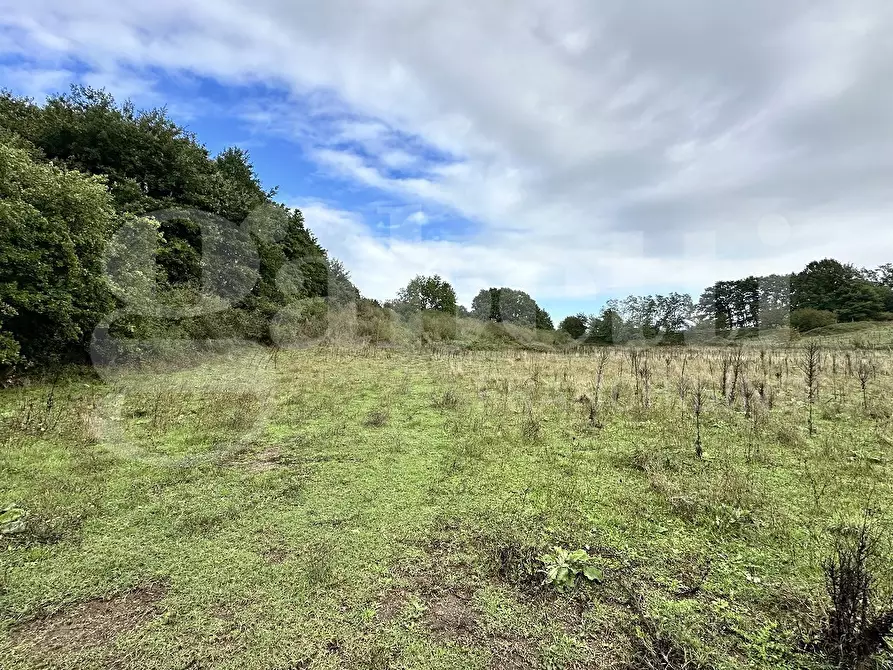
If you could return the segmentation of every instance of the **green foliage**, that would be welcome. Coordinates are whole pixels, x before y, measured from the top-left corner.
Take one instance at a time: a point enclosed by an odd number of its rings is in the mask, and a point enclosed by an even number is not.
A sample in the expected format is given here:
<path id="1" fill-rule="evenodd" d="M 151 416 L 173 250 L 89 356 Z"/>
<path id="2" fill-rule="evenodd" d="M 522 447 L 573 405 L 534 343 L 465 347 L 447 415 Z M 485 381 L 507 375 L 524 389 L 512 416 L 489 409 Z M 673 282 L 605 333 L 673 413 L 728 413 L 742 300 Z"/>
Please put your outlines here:
<path id="1" fill-rule="evenodd" d="M 589 323 L 588 334 L 586 340 L 588 342 L 598 344 L 612 344 L 622 342 L 624 337 L 624 321 L 618 312 L 610 307 L 606 307 L 598 318 L 590 318 Z"/>
<path id="2" fill-rule="evenodd" d="M 785 318 L 790 306 L 791 275 L 769 275 L 760 277 L 752 276 L 738 280 L 717 282 L 705 290 L 701 296 L 697 308 L 698 314 L 701 319 L 712 322 L 716 332 L 720 333 L 729 331 L 778 327 L 785 324 Z"/>
<path id="3" fill-rule="evenodd" d="M 350 274 L 339 260 L 330 257 L 327 259 L 328 279 L 328 285 L 326 295 L 330 304 L 335 305 L 345 305 L 357 302 L 360 298 L 359 292 L 350 279 Z"/>
<path id="4" fill-rule="evenodd" d="M 793 311 L 790 316 L 790 326 L 799 332 L 808 332 L 808 331 L 829 326 L 837 322 L 837 317 L 832 311 L 820 310 L 809 308 L 805 308 Z"/>
<path id="5" fill-rule="evenodd" d="M 360 295 L 342 264 L 328 256 L 305 225 L 301 212 L 271 201 L 276 189 L 264 190 L 246 151 L 232 146 L 213 158 L 192 134 L 169 118 L 165 109 L 137 110 L 129 101 L 119 105 L 106 91 L 74 86 L 68 94 L 50 97 L 43 105 L 0 92 L 0 141 L 3 151 L 0 180 L 2 240 L 0 279 L 0 365 L 7 366 L 21 358 L 38 362 L 79 353 L 96 322 L 116 308 L 113 292 L 125 314 L 115 328 L 117 334 L 149 332 L 156 337 L 181 337 L 184 332 L 227 333 L 264 340 L 269 338 L 267 322 L 290 301 L 324 297 L 338 306 L 356 301 Z M 112 274 L 107 287 L 100 260 L 108 244 Z M 224 299 L 213 307 L 227 314 L 198 314 L 197 306 Z M 191 320 L 178 325 L 169 318 L 171 308 L 183 309 L 172 316 Z M 112 237 L 118 221 L 124 221 L 120 241 Z M 163 308 L 169 312 L 165 320 L 149 314 Z M 128 242 L 138 242 L 139 258 Z"/>
<path id="6" fill-rule="evenodd" d="M 543 564 L 542 572 L 545 577 L 545 583 L 562 592 L 573 590 L 582 580 L 595 583 L 600 583 L 604 576 L 602 570 L 593 563 L 594 559 L 584 548 L 571 551 L 558 546 L 554 546 L 551 553 L 544 554 L 540 559 Z"/>
<path id="7" fill-rule="evenodd" d="M 111 308 L 112 297 L 102 277 L 104 245 L 113 227 L 114 215 L 103 179 L 35 162 L 25 150 L 0 144 L 0 299 L 4 349 L 10 358 L 18 348 L 26 361 L 41 362 L 57 359 L 72 350 L 82 351 L 98 319 Z"/>
<path id="8" fill-rule="evenodd" d="M 282 346 L 298 346 L 303 343 L 321 338 L 325 335 L 328 327 L 328 305 L 321 297 L 303 299 L 288 305 L 278 313 L 271 326 L 271 333 L 273 341 Z"/>
<path id="9" fill-rule="evenodd" d="M 588 326 L 588 317 L 582 313 L 576 315 L 566 316 L 560 323 L 558 329 L 569 334 L 574 340 L 581 338 L 586 334 Z"/>
<path id="10" fill-rule="evenodd" d="M 392 311 L 383 307 L 376 301 L 368 299 L 360 299 L 356 306 L 357 324 L 357 335 L 373 344 L 395 341 L 397 335 L 396 314 Z"/>
<path id="11" fill-rule="evenodd" d="M 537 306 L 535 324 L 535 328 L 539 330 L 546 330 L 550 331 L 554 330 L 554 325 L 549 313 Z"/>
<path id="12" fill-rule="evenodd" d="M 471 315 L 482 320 L 512 323 L 528 327 L 547 330 L 553 330 L 553 325 L 550 317 L 526 292 L 509 288 L 496 288 L 482 289 L 472 301 Z"/>
<path id="13" fill-rule="evenodd" d="M 859 280 L 860 275 L 854 266 L 831 259 L 810 262 L 803 270 L 792 277 L 791 286 L 791 307 L 796 310 L 809 308 L 818 310 L 836 312 L 843 306 L 842 300 L 850 284 Z"/>
<path id="14" fill-rule="evenodd" d="M 418 275 L 410 281 L 408 285 L 399 291 L 397 299 L 398 303 L 397 307 L 414 311 L 433 310 L 455 315 L 457 310 L 456 295 L 452 286 L 438 275 L 428 276 Z"/>
<path id="15" fill-rule="evenodd" d="M 458 329 L 456 318 L 448 313 L 441 313 L 434 310 L 427 310 L 417 315 L 421 328 L 421 336 L 423 341 L 432 342 L 444 342 L 454 340 L 457 335 Z"/>
<path id="16" fill-rule="evenodd" d="M 837 304 L 837 312 L 838 320 L 845 322 L 850 321 L 878 320 L 886 308 L 886 295 L 890 288 L 875 285 L 865 280 L 855 280 L 846 284 L 835 293 L 834 298 Z"/>

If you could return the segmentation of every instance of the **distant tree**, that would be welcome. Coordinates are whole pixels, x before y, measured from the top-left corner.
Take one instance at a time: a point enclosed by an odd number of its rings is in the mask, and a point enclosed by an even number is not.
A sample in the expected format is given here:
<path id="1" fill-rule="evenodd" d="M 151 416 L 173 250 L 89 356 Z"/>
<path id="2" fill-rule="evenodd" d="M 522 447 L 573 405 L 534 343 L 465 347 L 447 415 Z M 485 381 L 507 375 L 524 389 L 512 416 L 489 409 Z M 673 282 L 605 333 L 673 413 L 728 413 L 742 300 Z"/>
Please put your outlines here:
<path id="1" fill-rule="evenodd" d="M 481 289 L 472 301 L 471 308 L 472 315 L 479 319 L 501 322 L 502 318 L 500 300 L 500 289 L 495 288 Z"/>
<path id="2" fill-rule="evenodd" d="M 837 312 L 842 306 L 840 301 L 846 293 L 850 284 L 863 280 L 859 272 L 854 266 L 831 259 L 810 262 L 802 271 L 793 276 L 791 284 L 791 296 L 792 308 L 796 310 L 808 308 L 819 310 Z"/>
<path id="3" fill-rule="evenodd" d="M 834 312 L 826 310 L 818 310 L 811 308 L 804 308 L 791 312 L 790 323 L 791 327 L 800 332 L 805 332 L 831 325 L 837 322 L 837 318 Z"/>
<path id="4" fill-rule="evenodd" d="M 463 318 L 469 318 L 473 316 L 472 312 L 468 308 L 463 305 L 457 305 L 457 310 L 456 315 Z"/>
<path id="5" fill-rule="evenodd" d="M 589 328 L 587 336 L 587 342 L 598 344 L 614 344 L 622 342 L 626 336 L 623 319 L 617 309 L 611 306 L 606 306 L 597 318 L 591 318 L 589 322 Z"/>
<path id="6" fill-rule="evenodd" d="M 448 314 L 455 315 L 457 310 L 456 295 L 452 286 L 438 275 L 428 276 L 418 275 L 410 281 L 408 285 L 399 291 L 397 300 L 401 303 L 419 311 L 428 310 L 440 311 Z"/>
<path id="7" fill-rule="evenodd" d="M 887 287 L 881 287 L 864 280 L 856 280 L 848 282 L 836 291 L 833 297 L 837 305 L 837 317 L 839 321 L 848 322 L 878 319 L 881 313 L 885 311 L 887 293 L 883 290 Z"/>
<path id="8" fill-rule="evenodd" d="M 887 263 L 878 267 L 876 271 L 877 275 L 876 282 L 885 286 L 893 288 L 893 263 Z"/>
<path id="9" fill-rule="evenodd" d="M 330 256 L 327 260 L 328 270 L 328 287 L 326 295 L 329 303 L 336 305 L 343 305 L 357 302 L 360 297 L 360 293 L 350 278 L 350 273 L 347 271 L 342 262 Z"/>
<path id="10" fill-rule="evenodd" d="M 884 310 L 887 312 L 893 312 L 893 263 L 886 263 L 873 270 L 865 269 L 862 270 L 862 276 L 876 286 L 884 300 Z"/>
<path id="11" fill-rule="evenodd" d="M 774 327 L 785 324 L 790 307 L 790 276 L 782 275 L 752 276 L 737 280 L 717 282 L 703 292 L 694 311 L 699 320 L 713 323 L 717 332 Z"/>
<path id="12" fill-rule="evenodd" d="M 567 333 L 575 339 L 580 339 L 586 334 L 588 325 L 588 317 L 581 313 L 565 317 L 560 323 L 558 329 Z"/>
<path id="13" fill-rule="evenodd" d="M 551 318 L 542 310 L 531 296 L 524 291 L 503 287 L 497 288 L 482 289 L 472 301 L 472 312 L 475 317 L 484 320 L 512 323 L 528 327 L 534 327 L 542 329 L 552 329 Z"/>
<path id="14" fill-rule="evenodd" d="M 764 329 L 783 326 L 787 323 L 791 307 L 790 298 L 792 275 L 772 275 L 758 277 L 759 304 L 758 309 L 759 327 Z"/>
<path id="15" fill-rule="evenodd" d="M 630 296 L 622 300 L 609 300 L 606 304 L 606 309 L 620 320 L 623 330 L 622 339 L 651 339 L 661 335 L 680 332 L 687 327 L 695 309 L 690 295 L 673 292 L 667 295 Z M 616 332 L 613 336 L 615 340 L 621 336 Z"/>
<path id="16" fill-rule="evenodd" d="M 694 307 L 691 295 L 672 292 L 665 296 L 661 295 L 655 296 L 656 314 L 654 321 L 654 327 L 660 334 L 679 333 L 686 328 L 694 312 Z"/>
<path id="17" fill-rule="evenodd" d="M 536 320 L 535 327 L 539 330 L 554 330 L 553 322 L 548 312 L 538 307 L 537 306 L 536 315 Z"/>

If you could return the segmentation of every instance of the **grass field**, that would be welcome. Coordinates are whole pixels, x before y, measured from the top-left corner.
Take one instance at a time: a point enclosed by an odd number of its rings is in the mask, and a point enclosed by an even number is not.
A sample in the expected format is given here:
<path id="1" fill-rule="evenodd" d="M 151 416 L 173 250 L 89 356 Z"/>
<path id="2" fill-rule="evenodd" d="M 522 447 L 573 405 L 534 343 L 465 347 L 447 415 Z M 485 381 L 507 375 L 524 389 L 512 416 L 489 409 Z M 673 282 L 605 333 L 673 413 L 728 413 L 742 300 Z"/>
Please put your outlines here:
<path id="1" fill-rule="evenodd" d="M 8 504 L 0 544 L 0 667 L 294 670 L 309 668 L 830 668 L 805 643 L 821 624 L 827 602 L 822 567 L 839 528 L 868 514 L 876 528 L 885 530 L 892 493 L 890 454 L 893 441 L 893 358 L 888 351 L 823 352 L 811 436 L 802 349 L 591 349 L 583 353 L 477 352 L 454 355 L 373 349 L 323 348 L 272 353 L 260 348 L 219 356 L 188 368 L 119 372 L 103 380 L 84 376 L 0 391 L 0 505 Z M 543 581 L 553 547 L 585 551 L 592 576 L 564 589 Z M 893 582 L 880 564 L 876 584 L 884 592 Z"/>

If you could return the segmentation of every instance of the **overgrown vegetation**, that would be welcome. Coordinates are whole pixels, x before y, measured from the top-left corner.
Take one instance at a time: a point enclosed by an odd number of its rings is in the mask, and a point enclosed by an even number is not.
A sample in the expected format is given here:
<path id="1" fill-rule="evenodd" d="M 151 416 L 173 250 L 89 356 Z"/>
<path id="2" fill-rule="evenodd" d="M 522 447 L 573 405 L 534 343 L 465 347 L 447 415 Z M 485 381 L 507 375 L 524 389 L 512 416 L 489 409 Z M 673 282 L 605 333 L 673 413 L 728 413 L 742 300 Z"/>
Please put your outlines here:
<path id="1" fill-rule="evenodd" d="M 41 667 L 230 668 L 266 670 L 286 667 L 523 668 L 872 668 L 888 661 L 891 567 L 884 529 L 889 522 L 892 362 L 888 351 L 864 351 L 852 361 L 820 340 L 813 436 L 809 434 L 803 348 L 603 348 L 563 353 L 437 348 L 397 350 L 334 340 L 299 350 L 257 348 L 137 369 L 122 369 L 105 380 L 72 375 L 0 392 L 1 529 L 0 666 L 17 670 Z M 862 359 L 872 375 L 864 390 L 858 370 Z"/>
<path id="2" fill-rule="evenodd" d="M 850 670 L 867 667 L 872 660 L 878 660 L 882 653 L 891 651 L 889 639 L 893 633 L 893 600 L 888 593 L 885 602 L 878 602 L 886 596 L 878 593 L 878 570 L 889 569 L 889 565 L 884 565 L 884 559 L 889 557 L 889 547 L 883 546 L 884 539 L 866 513 L 860 525 L 841 528 L 835 540 L 833 551 L 823 564 L 826 589 L 830 603 L 825 623 L 819 637 L 819 646 L 838 668 Z"/>

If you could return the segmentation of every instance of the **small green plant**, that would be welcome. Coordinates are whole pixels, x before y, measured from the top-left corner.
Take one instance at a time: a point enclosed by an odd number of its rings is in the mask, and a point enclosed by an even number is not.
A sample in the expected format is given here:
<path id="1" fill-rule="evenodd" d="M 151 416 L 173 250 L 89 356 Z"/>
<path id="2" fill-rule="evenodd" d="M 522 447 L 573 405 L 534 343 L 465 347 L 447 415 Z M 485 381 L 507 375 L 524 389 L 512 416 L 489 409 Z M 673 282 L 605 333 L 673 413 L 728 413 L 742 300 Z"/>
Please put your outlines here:
<path id="1" fill-rule="evenodd" d="M 381 427 L 387 424 L 390 417 L 388 410 L 372 410 L 366 417 L 363 424 L 368 427 Z"/>
<path id="2" fill-rule="evenodd" d="M 590 556 L 584 548 L 570 551 L 561 547 L 554 546 L 551 553 L 544 554 L 540 559 L 544 566 L 541 572 L 545 575 L 544 583 L 550 585 L 561 592 L 566 592 L 575 588 L 581 578 L 588 582 L 601 583 L 603 579 L 603 571 L 593 564 L 594 557 Z"/>
<path id="3" fill-rule="evenodd" d="M 434 400 L 434 406 L 439 409 L 449 410 L 453 410 L 459 407 L 461 400 L 459 395 L 455 390 L 449 389 L 436 396 Z"/>

